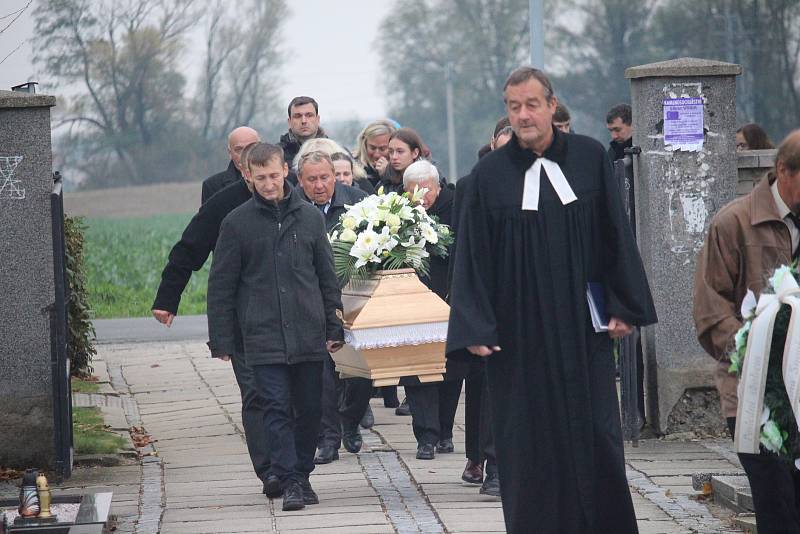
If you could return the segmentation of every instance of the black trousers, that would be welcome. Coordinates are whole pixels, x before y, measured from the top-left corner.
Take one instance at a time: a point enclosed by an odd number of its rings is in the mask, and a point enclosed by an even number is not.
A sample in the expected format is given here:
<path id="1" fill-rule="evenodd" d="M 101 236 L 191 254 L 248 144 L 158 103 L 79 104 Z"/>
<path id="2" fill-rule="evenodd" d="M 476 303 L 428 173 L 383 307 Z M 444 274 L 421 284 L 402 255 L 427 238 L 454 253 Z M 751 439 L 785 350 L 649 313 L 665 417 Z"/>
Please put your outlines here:
<path id="1" fill-rule="evenodd" d="M 266 400 L 266 414 L 265 419 L 271 459 L 272 472 L 279 477 L 283 485 L 292 480 L 299 482 L 307 478 L 314 468 L 315 446 L 320 424 L 323 361 L 292 364 L 256 365 L 252 366 L 258 391 Z"/>
<path id="2" fill-rule="evenodd" d="M 384 406 L 396 406 L 400 403 L 397 393 L 397 386 L 384 386 L 379 388 L 378 389 L 380 394 L 384 401 Z"/>
<path id="3" fill-rule="evenodd" d="M 343 396 L 344 385 L 335 370 L 335 364 L 332 357 L 328 356 L 324 363 L 322 379 L 322 413 L 320 431 L 317 440 L 317 447 L 321 448 L 325 446 L 330 446 L 337 450 L 341 447 L 341 425 L 339 413 L 340 400 Z"/>
<path id="4" fill-rule="evenodd" d="M 792 464 L 779 460 L 776 456 L 765 454 L 738 454 L 741 463 L 747 475 L 752 494 L 759 534 L 800 534 L 800 472 Z M 736 418 L 727 418 L 729 430 L 734 436 Z"/>
<path id="5" fill-rule="evenodd" d="M 470 362 L 469 373 L 465 381 L 465 441 L 466 457 L 473 462 L 481 464 L 486 461 L 488 465 L 496 465 L 495 443 L 491 426 L 491 409 L 484 361 L 475 357 L 475 362 Z"/>
<path id="6" fill-rule="evenodd" d="M 234 355 L 231 360 L 234 374 L 239 387 L 242 401 L 242 420 L 247 448 L 256 474 L 261 480 L 266 480 L 267 476 L 271 474 L 270 453 L 268 445 L 265 421 L 266 407 L 266 401 L 258 392 L 252 369 L 246 365 L 244 355 Z"/>
<path id="7" fill-rule="evenodd" d="M 322 413 L 320 431 L 317 441 L 317 447 L 329 446 L 338 450 L 341 445 L 341 428 L 355 428 L 359 423 L 365 412 L 370 400 L 373 387 L 371 380 L 358 377 L 349 378 L 342 380 L 336 371 L 333 359 L 329 356 L 324 364 L 322 390 Z"/>
<path id="8" fill-rule="evenodd" d="M 343 430 L 353 430 L 357 428 L 366 411 L 369 404 L 373 389 L 372 380 L 359 377 L 353 377 L 339 380 L 343 385 L 343 395 L 339 407 L 339 414 Z"/>
<path id="9" fill-rule="evenodd" d="M 430 444 L 435 446 L 440 440 L 452 439 L 454 420 L 461 391 L 462 380 L 453 380 L 404 387 L 412 417 L 412 427 L 418 445 Z"/>

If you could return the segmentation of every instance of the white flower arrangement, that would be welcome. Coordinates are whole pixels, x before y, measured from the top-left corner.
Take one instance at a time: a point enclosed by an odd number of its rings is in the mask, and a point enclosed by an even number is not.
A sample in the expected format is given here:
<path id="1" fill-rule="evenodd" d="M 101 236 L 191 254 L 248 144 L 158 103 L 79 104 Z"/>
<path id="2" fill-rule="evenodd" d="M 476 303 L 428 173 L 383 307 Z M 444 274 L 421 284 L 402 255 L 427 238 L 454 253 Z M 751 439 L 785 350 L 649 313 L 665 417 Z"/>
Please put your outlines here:
<path id="1" fill-rule="evenodd" d="M 447 257 L 448 246 L 453 243 L 453 236 L 448 226 L 440 223 L 423 208 L 421 201 L 427 189 L 415 189 L 414 194 L 390 192 L 384 195 L 382 187 L 376 195 L 369 196 L 352 206 L 346 206 L 347 210 L 329 236 L 333 250 L 336 272 L 343 284 L 352 279 L 367 278 L 371 272 L 411 267 L 421 274 L 428 275 L 429 256 Z"/>
<path id="2" fill-rule="evenodd" d="M 760 445 L 764 450 L 779 456 L 787 461 L 797 461 L 800 468 L 800 434 L 795 416 L 790 405 L 782 375 L 783 351 L 788 328 L 788 306 L 784 306 L 776 317 L 764 398 L 764 406 L 760 421 Z M 735 346 L 729 357 L 731 362 L 729 372 L 741 377 L 747 350 L 747 344 L 757 312 L 757 300 L 752 291 L 748 291 L 740 310 L 744 323 L 734 337 Z M 800 278 L 796 263 L 778 267 L 770 278 L 764 294 L 778 293 L 785 276 Z"/>

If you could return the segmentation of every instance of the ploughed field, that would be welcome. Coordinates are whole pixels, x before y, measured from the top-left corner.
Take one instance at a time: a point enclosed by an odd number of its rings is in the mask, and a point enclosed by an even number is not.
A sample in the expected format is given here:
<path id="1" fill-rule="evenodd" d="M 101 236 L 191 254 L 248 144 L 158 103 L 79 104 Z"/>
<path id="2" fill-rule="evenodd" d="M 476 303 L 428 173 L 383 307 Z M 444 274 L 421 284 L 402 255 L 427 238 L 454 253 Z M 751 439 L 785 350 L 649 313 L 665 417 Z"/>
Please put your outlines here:
<path id="1" fill-rule="evenodd" d="M 86 218 L 85 248 L 86 272 L 90 303 L 96 318 L 139 317 L 150 315 L 150 310 L 168 254 L 192 216 L 192 212 L 181 214 L 166 214 L 144 217 L 116 219 Z M 210 259 L 202 270 L 193 274 L 181 300 L 179 315 L 204 314 L 206 309 L 206 292 Z"/>

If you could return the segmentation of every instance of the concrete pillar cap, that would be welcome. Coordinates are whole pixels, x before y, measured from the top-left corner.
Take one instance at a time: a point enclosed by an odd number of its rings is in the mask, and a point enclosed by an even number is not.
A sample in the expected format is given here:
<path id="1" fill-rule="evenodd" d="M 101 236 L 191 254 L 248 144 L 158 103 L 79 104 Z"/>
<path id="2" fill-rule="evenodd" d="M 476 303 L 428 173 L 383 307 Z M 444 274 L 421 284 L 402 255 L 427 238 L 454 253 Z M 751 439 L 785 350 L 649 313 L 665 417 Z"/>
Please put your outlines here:
<path id="1" fill-rule="evenodd" d="M 626 79 L 634 79 L 652 77 L 682 77 L 705 76 L 734 76 L 742 74 L 742 67 L 737 64 L 697 58 L 686 57 L 627 68 L 625 72 Z"/>
<path id="2" fill-rule="evenodd" d="M 52 107 L 56 105 L 56 97 L 42 94 L 34 94 L 18 91 L 10 91 L 0 90 L 0 109 L 17 108 L 44 107 Z"/>

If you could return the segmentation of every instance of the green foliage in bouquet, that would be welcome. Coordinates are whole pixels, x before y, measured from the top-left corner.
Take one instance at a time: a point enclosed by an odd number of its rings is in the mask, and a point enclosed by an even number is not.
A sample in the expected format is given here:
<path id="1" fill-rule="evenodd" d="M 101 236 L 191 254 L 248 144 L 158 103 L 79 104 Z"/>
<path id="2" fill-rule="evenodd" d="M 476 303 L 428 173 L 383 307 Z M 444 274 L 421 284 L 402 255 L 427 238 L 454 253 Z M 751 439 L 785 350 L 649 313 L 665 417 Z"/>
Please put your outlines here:
<path id="1" fill-rule="evenodd" d="M 792 463 L 800 457 L 800 434 L 784 382 L 782 369 L 785 345 L 791 314 L 790 306 L 783 304 L 776 315 L 771 343 L 764 397 L 764 410 L 762 414 L 760 443 L 763 450 L 778 455 L 781 459 Z M 737 332 L 735 340 L 736 348 L 730 355 L 731 365 L 728 372 L 741 377 L 748 338 L 754 315 L 748 315 L 741 329 Z M 779 268 L 770 280 L 769 290 L 774 291 L 777 285 L 777 278 L 780 273 L 798 278 L 798 272 L 796 266 Z"/>
<path id="2" fill-rule="evenodd" d="M 420 204 L 426 189 L 415 190 L 414 194 L 383 193 L 382 188 L 378 194 L 367 197 L 347 210 L 329 236 L 333 251 L 336 274 L 343 285 L 352 280 L 361 280 L 378 270 L 389 270 L 413 267 L 420 275 L 429 275 L 429 256 L 447 257 L 449 245 L 453 244 L 453 236 L 448 226 L 440 223 L 436 218 L 428 214 Z"/>

